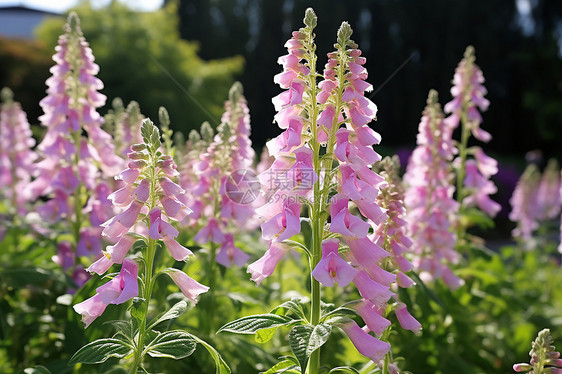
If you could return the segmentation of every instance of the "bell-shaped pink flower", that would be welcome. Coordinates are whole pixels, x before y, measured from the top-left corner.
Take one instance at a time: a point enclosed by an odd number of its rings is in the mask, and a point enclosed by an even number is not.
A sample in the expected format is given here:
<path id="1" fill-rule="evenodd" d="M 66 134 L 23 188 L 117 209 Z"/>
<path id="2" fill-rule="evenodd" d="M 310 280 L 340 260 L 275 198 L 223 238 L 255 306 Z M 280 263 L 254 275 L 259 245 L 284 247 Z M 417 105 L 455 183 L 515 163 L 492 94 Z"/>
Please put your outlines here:
<path id="1" fill-rule="evenodd" d="M 402 303 L 399 303 L 395 310 L 396 316 L 402 328 L 416 332 L 420 331 L 422 326 L 408 311 L 406 305 Z"/>
<path id="2" fill-rule="evenodd" d="M 206 226 L 201 229 L 194 237 L 194 241 L 200 244 L 206 244 L 207 242 L 220 243 L 224 242 L 225 238 L 224 234 L 220 228 L 218 223 L 215 218 L 211 218 Z"/>
<path id="3" fill-rule="evenodd" d="M 100 295 L 97 294 L 92 297 L 80 303 L 74 305 L 73 309 L 82 316 L 82 321 L 85 325 L 85 329 L 98 317 L 102 315 L 106 308 L 107 304 L 103 302 Z"/>
<path id="4" fill-rule="evenodd" d="M 282 203 L 280 212 L 261 225 L 262 231 L 262 237 L 267 240 L 280 241 L 287 239 L 301 232 L 300 221 L 300 206 L 298 203 L 287 200 Z"/>
<path id="5" fill-rule="evenodd" d="M 366 237 L 370 226 L 369 224 L 358 217 L 350 213 L 348 207 L 349 200 L 346 197 L 342 196 L 338 198 L 334 197 L 330 206 L 331 220 L 330 231 L 346 236 L 361 238 Z"/>
<path id="6" fill-rule="evenodd" d="M 101 256 L 101 257 L 87 268 L 86 271 L 90 273 L 96 273 L 100 275 L 104 274 L 114 263 L 111 259 L 109 259 L 105 253 Z"/>
<path id="7" fill-rule="evenodd" d="M 365 271 L 362 270 L 358 272 L 353 281 L 359 292 L 362 297 L 374 303 L 378 307 L 380 307 L 386 303 L 394 294 L 387 286 L 384 286 L 377 282 L 371 279 Z"/>
<path id="8" fill-rule="evenodd" d="M 255 281 L 258 286 L 263 280 L 271 275 L 279 262 L 290 249 L 290 246 L 279 242 L 272 242 L 269 247 L 269 248 L 261 258 L 248 266 L 247 273 L 251 273 L 251 280 Z"/>
<path id="9" fill-rule="evenodd" d="M 153 239 L 161 239 L 170 252 L 173 258 L 179 261 L 183 261 L 193 254 L 190 250 L 179 244 L 175 239 L 180 232 L 171 225 L 162 219 L 161 213 L 161 209 L 157 207 L 152 209 L 149 213 L 150 221 L 149 236 Z"/>
<path id="10" fill-rule="evenodd" d="M 242 251 L 234 245 L 234 236 L 231 234 L 225 234 L 225 241 L 221 244 L 221 248 L 219 252 L 216 257 L 216 261 L 220 264 L 226 267 L 230 267 L 233 265 L 241 267 L 249 260 L 250 256 Z"/>
<path id="11" fill-rule="evenodd" d="M 383 359 L 385 354 L 389 352 L 391 345 L 370 335 L 360 328 L 354 321 L 340 325 L 340 327 L 348 336 L 358 351 L 364 356 L 369 358 L 375 363 Z"/>
<path id="12" fill-rule="evenodd" d="M 391 256 L 390 254 L 378 245 L 367 238 L 358 238 L 346 237 L 344 240 L 351 250 L 346 254 L 350 259 L 351 263 L 357 266 L 367 267 L 378 262 L 382 258 Z"/>
<path id="13" fill-rule="evenodd" d="M 168 268 L 163 271 L 169 275 L 174 282 L 180 289 L 184 296 L 188 298 L 193 304 L 197 304 L 197 298 L 200 294 L 208 291 L 209 287 L 203 285 L 198 282 L 190 277 L 181 270 L 170 268 Z"/>
<path id="14" fill-rule="evenodd" d="M 364 299 L 357 304 L 353 305 L 353 307 L 362 318 L 366 325 L 369 330 L 372 331 L 380 337 L 384 331 L 391 323 L 390 321 L 382 316 L 378 308 L 371 302 L 368 300 Z"/>
<path id="15" fill-rule="evenodd" d="M 102 301 L 107 304 L 120 304 L 134 297 L 138 296 L 138 283 L 137 279 L 138 273 L 138 266 L 136 262 L 126 258 L 123 262 L 121 269 L 118 275 L 105 284 L 97 288 L 96 291 L 100 296 Z"/>
<path id="16" fill-rule="evenodd" d="M 125 259 L 118 275 L 108 282 L 96 289 L 96 295 L 78 304 L 74 305 L 74 310 L 82 315 L 82 321 L 88 326 L 99 316 L 103 313 L 107 305 L 112 304 L 120 304 L 134 297 L 138 296 L 138 267 L 137 263 L 129 259 Z"/>
<path id="17" fill-rule="evenodd" d="M 336 282 L 340 287 L 344 287 L 351 283 L 359 271 L 353 267 L 339 256 L 338 252 L 339 246 L 339 240 L 335 239 L 328 239 L 322 242 L 322 258 L 318 263 L 312 272 L 314 278 L 327 287 L 333 287 Z"/>
<path id="18" fill-rule="evenodd" d="M 125 258 L 132 245 L 134 244 L 136 240 L 133 236 L 129 235 L 123 235 L 116 244 L 106 247 L 106 252 L 109 259 L 114 263 L 121 264 Z"/>

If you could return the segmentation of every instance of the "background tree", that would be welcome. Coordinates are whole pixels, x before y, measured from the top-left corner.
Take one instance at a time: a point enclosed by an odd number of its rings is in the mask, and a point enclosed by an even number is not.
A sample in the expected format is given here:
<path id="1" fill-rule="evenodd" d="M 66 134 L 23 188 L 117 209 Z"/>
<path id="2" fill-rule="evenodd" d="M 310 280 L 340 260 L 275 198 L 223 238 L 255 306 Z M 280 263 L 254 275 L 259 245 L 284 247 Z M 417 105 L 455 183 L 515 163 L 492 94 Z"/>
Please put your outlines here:
<path id="1" fill-rule="evenodd" d="M 99 78 L 104 82 L 105 87 L 102 92 L 108 96 L 109 102 L 115 97 L 120 97 L 126 102 L 133 100 L 139 102 L 141 110 L 149 117 L 157 118 L 158 108 L 163 105 L 167 108 L 176 130 L 180 130 L 186 133 L 193 128 L 198 128 L 202 121 L 208 121 L 212 124 L 218 124 L 223 109 L 221 105 L 237 75 L 241 73 L 243 66 L 243 58 L 238 56 L 207 61 L 202 60 L 198 55 L 198 43 L 181 40 L 178 33 L 177 7 L 172 4 L 154 12 L 146 13 L 133 11 L 116 1 L 112 1 L 107 7 L 94 10 L 88 2 L 80 4 L 75 10 L 82 20 L 82 30 L 90 42 L 100 68 Z M 37 34 L 48 50 L 52 51 L 56 37 L 60 32 L 64 19 L 49 19 L 37 29 Z"/>

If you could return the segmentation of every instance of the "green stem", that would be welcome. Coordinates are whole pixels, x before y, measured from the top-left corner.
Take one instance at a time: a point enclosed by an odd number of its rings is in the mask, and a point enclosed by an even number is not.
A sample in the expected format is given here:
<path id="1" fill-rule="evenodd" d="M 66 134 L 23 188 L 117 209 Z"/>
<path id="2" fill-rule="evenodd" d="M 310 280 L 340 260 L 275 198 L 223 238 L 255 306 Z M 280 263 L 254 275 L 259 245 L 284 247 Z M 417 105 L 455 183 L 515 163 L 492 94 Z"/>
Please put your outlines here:
<path id="1" fill-rule="evenodd" d="M 215 323 L 215 311 L 216 307 L 214 293 L 216 285 L 216 255 L 217 247 L 216 243 L 210 241 L 210 253 L 209 260 L 207 265 L 208 269 L 208 283 L 209 289 L 205 296 L 207 300 L 206 306 L 207 314 L 207 326 L 209 333 L 209 335 L 213 335 L 216 330 Z"/>
<path id="2" fill-rule="evenodd" d="M 153 274 L 153 264 L 157 245 L 157 240 L 149 238 L 145 270 L 145 281 L 142 295 L 144 299 L 141 311 L 141 317 L 139 321 L 138 339 L 136 343 L 134 361 L 129 372 L 131 374 L 136 373 L 138 368 L 142 363 L 144 355 L 144 341 L 147 333 L 146 328 L 146 324 L 149 304 L 152 292 L 154 280 L 155 278 Z"/>
<path id="3" fill-rule="evenodd" d="M 158 240 L 148 237 L 148 242 L 145 260 L 145 276 L 142 291 L 143 302 L 140 310 L 141 316 L 138 320 L 138 334 L 134 356 L 134 360 L 129 372 L 131 374 L 136 374 L 139 367 L 141 367 L 144 356 L 144 342 L 147 333 L 146 326 L 148 311 L 155 278 L 154 274 L 154 262 Z M 150 149 L 152 165 L 150 166 L 148 178 L 150 181 L 150 195 L 149 213 L 156 205 L 157 196 L 156 189 L 156 165 L 158 158 L 156 155 L 156 149 Z M 149 231 L 150 229 L 150 221 L 146 221 Z"/>

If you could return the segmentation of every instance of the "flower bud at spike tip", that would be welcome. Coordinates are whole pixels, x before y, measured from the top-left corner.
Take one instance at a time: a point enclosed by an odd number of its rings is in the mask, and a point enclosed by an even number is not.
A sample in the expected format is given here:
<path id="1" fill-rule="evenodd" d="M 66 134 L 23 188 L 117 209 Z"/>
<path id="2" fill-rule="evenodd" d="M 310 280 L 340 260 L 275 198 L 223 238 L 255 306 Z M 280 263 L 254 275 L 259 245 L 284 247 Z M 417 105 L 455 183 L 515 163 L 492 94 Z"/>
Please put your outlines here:
<path id="1" fill-rule="evenodd" d="M 4 87 L 1 92 L 0 95 L 0 96 L 2 103 L 9 103 L 13 101 L 13 92 L 10 88 L 6 87 Z"/>
<path id="2" fill-rule="evenodd" d="M 119 97 L 115 97 L 112 102 L 112 105 L 115 110 L 120 111 L 124 109 L 124 105 L 122 99 Z"/>
<path id="3" fill-rule="evenodd" d="M 159 114 L 159 121 L 162 127 L 163 126 L 169 126 L 170 122 L 170 118 L 166 108 L 161 106 L 159 109 L 158 116 Z"/>
<path id="4" fill-rule="evenodd" d="M 81 37 L 82 33 L 80 26 L 80 21 L 78 16 L 76 12 L 72 11 L 69 15 L 67 19 L 67 23 L 65 25 L 65 31 L 68 32 L 74 32 L 78 34 Z"/>
<path id="5" fill-rule="evenodd" d="M 201 136 L 199 134 L 196 130 L 191 130 L 188 136 L 189 141 L 193 144 L 194 144 L 200 141 L 201 140 Z"/>
<path id="6" fill-rule="evenodd" d="M 214 131 L 212 127 L 209 123 L 210 122 L 204 122 L 201 126 L 201 131 L 200 129 L 201 136 L 203 140 L 209 143 L 212 141 L 214 135 Z"/>
<path id="7" fill-rule="evenodd" d="M 337 39 L 338 43 L 341 47 L 345 48 L 345 46 L 351 42 L 352 42 L 350 38 L 351 38 L 353 31 L 351 27 L 348 22 L 343 22 L 340 27 L 337 34 Z"/>
<path id="8" fill-rule="evenodd" d="M 232 106 L 236 105 L 240 97 L 243 93 L 243 87 L 241 83 L 237 81 L 232 86 L 229 91 L 229 100 Z"/>
<path id="9" fill-rule="evenodd" d="M 435 89 L 431 89 L 429 92 L 427 100 L 427 105 L 433 105 L 437 103 L 438 103 L 438 93 Z"/>
<path id="10" fill-rule="evenodd" d="M 313 9 L 309 7 L 306 11 L 304 21 L 303 19 L 304 24 L 310 28 L 310 29 L 314 29 L 317 25 L 317 17 Z"/>
<path id="11" fill-rule="evenodd" d="M 160 136 L 159 129 L 155 126 L 151 120 L 147 118 L 142 123 L 141 130 L 141 134 L 144 141 L 146 145 L 155 150 L 159 148 L 161 144 L 160 140 Z"/>

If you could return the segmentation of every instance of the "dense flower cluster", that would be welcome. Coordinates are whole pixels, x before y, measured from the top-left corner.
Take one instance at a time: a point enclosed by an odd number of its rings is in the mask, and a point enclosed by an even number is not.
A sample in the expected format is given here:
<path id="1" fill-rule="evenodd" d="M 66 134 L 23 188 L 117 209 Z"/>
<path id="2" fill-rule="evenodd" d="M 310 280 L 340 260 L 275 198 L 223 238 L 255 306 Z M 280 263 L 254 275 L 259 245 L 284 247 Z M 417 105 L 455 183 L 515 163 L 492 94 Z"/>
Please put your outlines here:
<path id="1" fill-rule="evenodd" d="M 413 241 L 412 249 L 416 256 L 414 263 L 423 275 L 435 278 L 442 278 L 450 288 L 455 289 L 461 285 L 462 281 L 452 273 L 448 265 L 458 263 L 460 257 L 455 248 L 457 238 L 453 228 L 456 223 L 459 204 L 454 200 L 453 196 L 455 189 L 453 182 L 454 176 L 451 165 L 456 150 L 452 141 L 452 126 L 445 120 L 438 101 L 437 91 L 432 90 L 429 94 L 426 107 L 419 125 L 419 131 L 417 139 L 417 147 L 410 158 L 404 180 L 407 186 L 404 201 L 408 212 L 406 219 L 409 225 L 409 234 Z"/>
<path id="2" fill-rule="evenodd" d="M 95 296 L 73 307 L 82 317 L 87 326 L 98 316 L 102 314 L 107 304 L 112 303 L 117 304 L 139 295 L 136 278 L 138 266 L 133 260 L 126 258 L 127 254 L 136 240 L 136 236 L 130 233 L 135 225 L 145 226 L 145 231 L 149 234 L 142 240 L 148 245 L 160 240 L 176 261 L 184 261 L 193 253 L 175 240 L 179 232 L 170 222 L 181 221 L 192 212 L 179 199 L 185 192 L 179 185 L 171 180 L 179 175 L 177 167 L 170 156 L 164 155 L 158 150 L 160 146 L 159 133 L 150 120 L 143 121 L 141 132 L 144 142 L 132 145 L 127 168 L 118 175 L 125 185 L 108 196 L 115 207 L 123 209 L 121 213 L 103 223 L 103 235 L 116 244 L 106 247 L 102 257 L 90 266 L 87 270 L 102 275 L 114 264 L 122 264 L 120 275 L 108 283 L 98 288 Z M 208 289 L 177 269 L 167 269 L 166 272 L 177 285 L 188 299 L 195 303 L 198 295 Z"/>
<path id="3" fill-rule="evenodd" d="M 389 200 L 387 209 L 380 208 L 377 199 L 380 189 L 388 186 L 384 179 L 370 167 L 381 158 L 372 148 L 380 142 L 380 136 L 367 125 L 376 117 L 377 106 L 364 95 L 373 88 L 366 80 L 368 75 L 364 66 L 366 62 L 357 46 L 350 38 L 352 31 L 347 23 L 343 23 L 338 33 L 337 50 L 329 54 L 322 81 L 317 85 L 316 81 L 314 47 L 311 25 L 293 33 L 293 37 L 285 44 L 289 53 L 278 60 L 284 71 L 275 76 L 275 82 L 286 90 L 272 100 L 277 111 L 276 122 L 284 132 L 267 143 L 269 152 L 275 159 L 269 168 L 259 176 L 268 198 L 268 202 L 257 210 L 264 220 L 261 226 L 263 238 L 269 241 L 269 248 L 263 257 L 248 267 L 251 279 L 259 283 L 272 274 L 277 264 L 293 244 L 290 239 L 301 231 L 301 206 L 306 199 L 311 201 L 307 206 L 312 220 L 322 222 L 318 215 L 329 213 L 330 222 L 320 237 L 321 243 L 321 258 L 314 264 L 312 276 L 326 287 L 339 286 L 344 287 L 353 282 L 363 299 L 357 302 L 357 310 L 367 324 L 367 329 L 380 336 L 390 322 L 382 316 L 388 302 L 394 294 L 389 287 L 396 281 L 396 275 L 384 269 L 384 264 L 393 262 L 404 271 L 410 270 L 411 265 L 403 256 L 402 244 L 410 245 L 401 228 L 396 228 L 391 243 L 395 249 L 394 258 L 385 248 L 386 231 L 400 225 L 402 211 L 400 207 Z M 341 326 L 361 353 L 377 362 L 389 351 L 390 345 L 369 334 L 353 321 Z M 420 324 L 406 322 L 405 305 L 395 308 L 406 328 L 417 330 Z M 320 158 L 322 146 L 329 157 Z M 387 210 L 392 212 L 392 218 L 387 224 Z M 340 255 L 340 247 L 347 250 L 343 259 Z M 371 225 L 379 232 L 370 235 Z M 404 283 L 413 283 L 405 276 Z M 328 191 L 335 192 L 328 198 Z"/>
<path id="4" fill-rule="evenodd" d="M 40 157 L 34 172 L 35 179 L 25 187 L 24 192 L 32 202 L 42 196 L 46 198 L 46 202 L 40 201 L 37 211 L 44 223 L 52 224 L 62 220 L 66 220 L 74 239 L 73 245 L 78 254 L 99 256 L 100 243 L 101 223 L 108 219 L 114 213 L 107 198 L 113 187 L 112 177 L 123 166 L 123 160 L 115 154 L 111 136 L 101 128 L 103 119 L 96 109 L 105 104 L 106 97 L 97 91 L 103 88 L 103 83 L 95 76 L 99 70 L 91 50 L 81 31 L 78 16 L 71 12 L 64 27 L 65 33 L 60 36 L 53 59 L 56 63 L 50 70 L 53 75 L 47 81 L 47 95 L 40 103 L 44 113 L 39 119 L 46 128 L 45 136 L 37 148 Z M 82 271 L 74 272 L 76 281 L 79 286 L 84 279 Z M 55 260 L 60 263 L 65 255 L 64 251 L 55 256 Z M 75 270 L 81 269 L 79 263 Z"/>
<path id="5" fill-rule="evenodd" d="M 489 178 L 498 172 L 497 161 L 486 155 L 480 147 L 467 148 L 468 137 L 470 132 L 477 140 L 488 143 L 491 139 L 491 135 L 480 127 L 483 120 L 479 110 L 486 111 L 490 102 L 484 97 L 488 90 L 483 86 L 484 80 L 483 73 L 475 63 L 474 48 L 469 46 L 455 71 L 451 92 L 453 99 L 444 106 L 444 112 L 451 115 L 445 120 L 452 129 L 457 128 L 462 122 L 461 139 L 459 149 L 460 153 L 455 163 L 459 171 L 457 171 L 459 178 L 465 178 L 459 183 L 463 183 L 456 192 L 461 195 L 463 206 L 467 207 L 476 206 L 490 216 L 494 216 L 501 210 L 501 206 L 488 196 L 497 193 L 497 187 Z M 472 154 L 475 158 L 467 159 L 468 154 Z"/>
<path id="6" fill-rule="evenodd" d="M 235 83 L 229 92 L 229 99 L 225 104 L 225 111 L 214 137 L 212 128 L 208 124 L 202 125 L 201 136 L 194 132 L 190 137 L 187 156 L 182 169 L 181 186 L 190 192 L 185 201 L 195 210 L 186 222 L 200 229 L 194 237 L 195 242 L 202 245 L 210 242 L 220 246 L 216 261 L 226 267 L 243 266 L 250 257 L 234 245 L 234 233 L 246 228 L 252 228 L 254 209 L 252 203 L 255 199 L 257 191 L 250 184 L 254 175 L 251 168 L 255 154 L 250 142 L 250 121 L 249 112 L 240 82 Z"/>
<path id="7" fill-rule="evenodd" d="M 529 164 L 520 178 L 517 184 L 510 201 L 512 208 L 508 218 L 518 225 L 512 232 L 513 237 L 524 241 L 528 247 L 532 246 L 531 241 L 533 234 L 539 227 L 540 223 L 556 218 L 560 212 L 561 206 L 561 198 L 560 194 L 561 188 L 560 168 L 556 160 L 550 160 L 542 175 L 536 164 Z"/>
<path id="8" fill-rule="evenodd" d="M 27 198 L 23 193 L 24 189 L 31 180 L 31 176 L 34 169 L 34 162 L 38 156 L 32 149 L 35 143 L 26 114 L 21 108 L 20 104 L 13 100 L 13 94 L 11 90 L 7 88 L 3 88 L 1 93 L 2 103 L 0 107 L 0 197 L 11 202 L 13 211 L 9 213 L 23 215 L 28 211 Z"/>
<path id="9" fill-rule="evenodd" d="M 538 332 L 538 336 L 532 344 L 532 348 L 528 355 L 531 357 L 530 363 L 520 363 L 512 365 L 515 372 L 527 372 L 530 374 L 539 374 L 543 373 L 562 374 L 562 359 L 560 359 L 560 353 L 558 352 L 553 344 L 549 328 Z"/>

